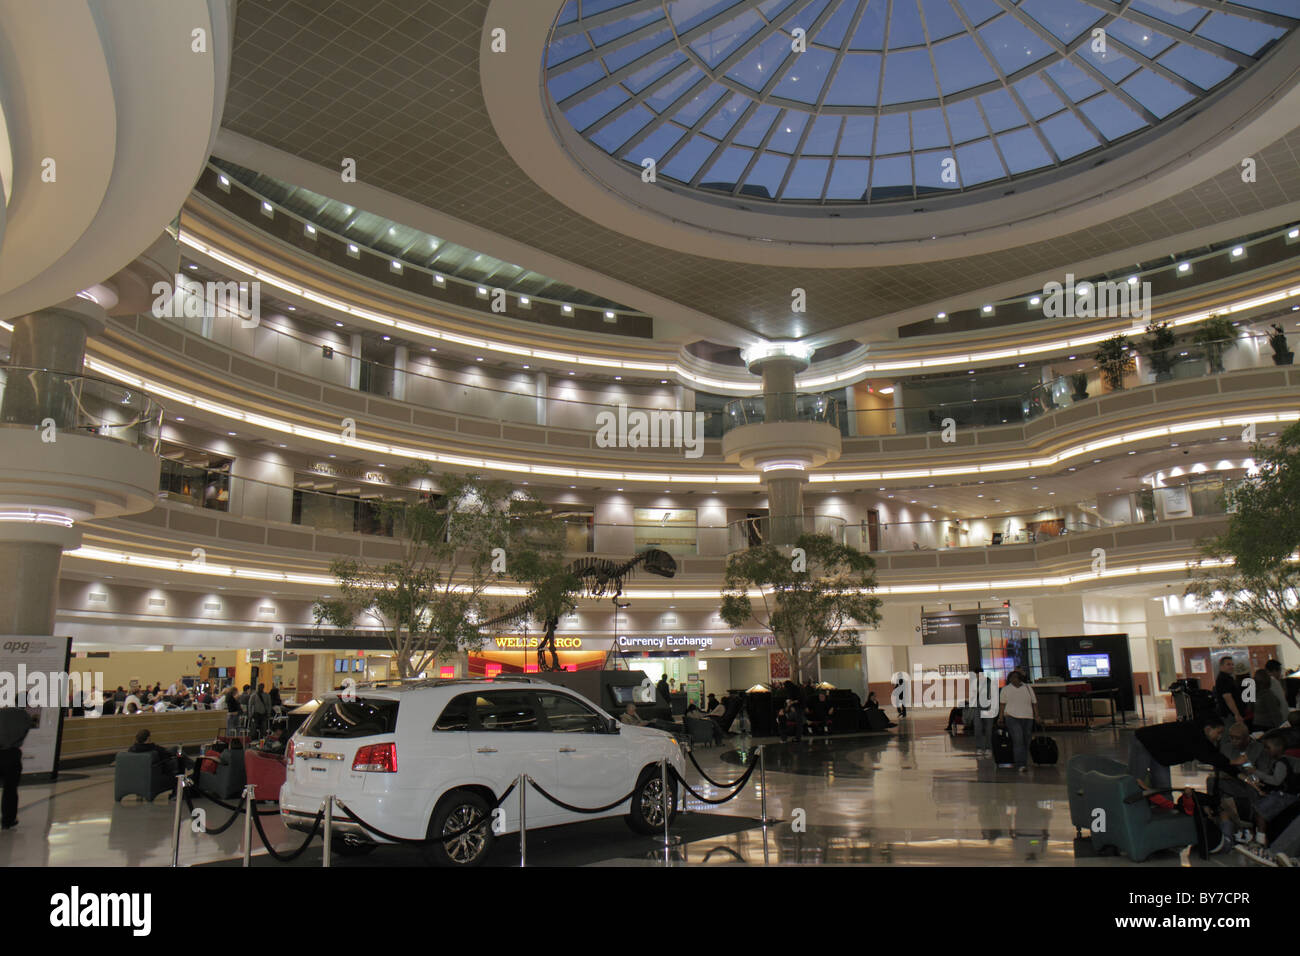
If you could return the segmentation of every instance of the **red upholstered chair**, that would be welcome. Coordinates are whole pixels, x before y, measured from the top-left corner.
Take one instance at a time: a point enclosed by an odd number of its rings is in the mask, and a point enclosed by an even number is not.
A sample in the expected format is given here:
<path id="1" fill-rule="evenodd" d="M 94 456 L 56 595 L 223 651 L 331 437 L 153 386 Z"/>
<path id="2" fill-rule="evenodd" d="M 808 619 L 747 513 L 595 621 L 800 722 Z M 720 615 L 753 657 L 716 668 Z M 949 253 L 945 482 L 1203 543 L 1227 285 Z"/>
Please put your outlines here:
<path id="1" fill-rule="evenodd" d="M 244 764 L 245 768 L 246 782 L 256 787 L 254 794 L 258 801 L 278 801 L 280 790 L 286 779 L 286 766 L 283 756 L 249 749 L 245 754 Z"/>

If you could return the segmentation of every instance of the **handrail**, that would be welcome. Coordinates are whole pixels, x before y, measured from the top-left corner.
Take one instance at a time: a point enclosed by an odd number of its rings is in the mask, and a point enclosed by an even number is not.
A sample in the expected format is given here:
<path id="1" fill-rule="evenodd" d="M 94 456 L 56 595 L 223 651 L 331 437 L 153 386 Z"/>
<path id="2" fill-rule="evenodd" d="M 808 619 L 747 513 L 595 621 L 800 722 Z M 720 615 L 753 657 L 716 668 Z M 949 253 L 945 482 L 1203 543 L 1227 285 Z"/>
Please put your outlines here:
<path id="1" fill-rule="evenodd" d="M 0 425 L 39 428 L 51 425 L 57 430 L 85 432 L 158 453 L 164 407 L 143 391 L 101 378 L 43 368 L 7 365 L 0 367 Z"/>

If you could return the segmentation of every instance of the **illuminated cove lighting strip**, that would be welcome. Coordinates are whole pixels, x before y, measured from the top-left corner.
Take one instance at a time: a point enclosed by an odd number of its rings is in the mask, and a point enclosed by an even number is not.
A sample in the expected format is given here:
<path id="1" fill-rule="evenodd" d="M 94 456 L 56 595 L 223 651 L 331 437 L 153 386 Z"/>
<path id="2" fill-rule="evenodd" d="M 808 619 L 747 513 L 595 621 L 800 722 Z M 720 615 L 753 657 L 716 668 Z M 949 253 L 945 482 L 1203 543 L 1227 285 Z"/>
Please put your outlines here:
<path id="1" fill-rule="evenodd" d="M 610 471 L 558 466 L 448 454 L 415 447 L 389 444 L 355 438 L 347 441 L 336 431 L 300 425 L 196 397 L 158 382 L 142 378 L 101 360 L 87 356 L 85 366 L 95 373 L 145 391 L 153 396 L 233 420 L 355 451 L 363 451 L 450 466 L 517 474 L 613 481 L 689 485 L 708 484 L 750 486 L 759 484 L 758 475 L 739 472 L 721 474 L 675 474 Z"/>
<path id="2" fill-rule="evenodd" d="M 446 454 L 413 447 L 357 439 L 344 440 L 338 432 L 295 424 L 202 399 L 157 382 L 137 376 L 111 364 L 87 355 L 84 365 L 93 372 L 174 402 L 230 419 L 352 450 L 362 450 L 444 465 L 517 474 L 614 481 L 688 485 L 709 484 L 740 486 L 760 484 L 759 475 L 742 473 L 654 474 L 593 470 Z M 1048 467 L 1110 447 L 1153 438 L 1204 430 L 1300 420 L 1300 411 L 1211 418 L 1129 432 L 1070 447 L 1056 454 L 1039 458 L 933 468 L 867 472 L 832 472 L 811 474 L 809 482 L 822 484 L 843 481 L 882 481 L 981 474 Z"/>
<path id="3" fill-rule="evenodd" d="M 965 365 L 1032 356 L 1037 354 L 1081 348 L 1101 343 L 1126 329 L 1117 327 L 1105 331 L 1018 348 L 997 349 L 958 355 L 941 356 L 917 360 L 905 360 L 862 363 L 848 370 L 832 375 L 797 378 L 797 383 L 801 388 L 816 389 L 873 373 L 888 372 L 917 368 L 932 368 L 957 365 Z M 1270 293 L 1227 305 L 1171 318 L 1167 320 L 1172 326 L 1178 327 L 1205 321 L 1212 317 L 1232 315 L 1300 296 L 1300 285 Z"/>
<path id="4" fill-rule="evenodd" d="M 874 472 L 835 472 L 815 473 L 809 477 L 810 483 L 827 483 L 843 481 L 869 481 L 913 479 L 1048 468 L 1097 451 L 1134 442 L 1210 429 L 1244 427 L 1252 423 L 1262 424 L 1300 421 L 1300 412 L 1278 412 L 1205 419 L 1131 431 L 1070 447 L 1054 455 L 1036 458 L 971 465 Z"/>
<path id="5" fill-rule="evenodd" d="M 388 327 L 416 335 L 461 345 L 478 350 L 487 350 L 515 356 L 529 356 L 539 359 L 588 366 L 660 373 L 672 373 L 678 371 L 674 364 L 611 359 L 532 348 L 516 342 L 505 342 L 468 336 L 400 319 L 348 303 L 289 281 L 281 276 L 259 269 L 228 253 L 207 244 L 182 231 L 179 238 L 181 242 L 235 271 L 322 306 Z"/>
<path id="6" fill-rule="evenodd" d="M 521 344 L 473 337 L 410 322 L 347 303 L 291 282 L 280 276 L 254 267 L 235 256 L 181 231 L 179 238 L 181 242 L 235 271 L 312 302 L 369 321 L 416 335 L 513 356 L 525 355 L 539 359 L 587 366 L 673 374 L 697 386 L 749 393 L 761 392 L 761 383 L 715 379 L 698 375 L 674 363 L 658 363 L 611 359 L 531 348 Z M 843 383 L 873 374 L 919 368 L 936 368 L 992 362 L 1096 345 L 1125 329 L 1118 327 L 1104 331 L 1032 345 L 910 360 L 864 362 L 832 375 L 801 376 L 795 380 L 801 389 L 816 389 Z M 1300 296 L 1300 284 L 1289 288 L 1226 305 L 1170 318 L 1167 322 L 1176 327 L 1204 321 L 1212 317 L 1232 315 Z"/>
<path id="7" fill-rule="evenodd" d="M 112 564 L 240 580 L 297 584 L 328 588 L 337 587 L 337 580 L 331 576 L 285 572 L 188 561 L 87 546 L 64 552 L 67 557 Z M 924 584 L 880 586 L 873 593 L 884 596 L 1002 590 L 1026 588 L 1055 588 L 1096 581 L 1135 576 L 1189 571 L 1189 562 L 1166 561 L 1060 575 L 1015 577 L 992 580 L 928 585 Z M 624 593 L 627 598 L 647 600 L 721 600 L 723 592 L 717 589 L 646 589 L 634 588 Z M 521 597 L 528 593 L 528 588 L 492 585 L 482 591 L 490 596 Z M 1230 562 L 1205 560 L 1201 567 L 1222 567 Z M 750 590 L 750 597 L 761 597 L 761 591 Z"/>

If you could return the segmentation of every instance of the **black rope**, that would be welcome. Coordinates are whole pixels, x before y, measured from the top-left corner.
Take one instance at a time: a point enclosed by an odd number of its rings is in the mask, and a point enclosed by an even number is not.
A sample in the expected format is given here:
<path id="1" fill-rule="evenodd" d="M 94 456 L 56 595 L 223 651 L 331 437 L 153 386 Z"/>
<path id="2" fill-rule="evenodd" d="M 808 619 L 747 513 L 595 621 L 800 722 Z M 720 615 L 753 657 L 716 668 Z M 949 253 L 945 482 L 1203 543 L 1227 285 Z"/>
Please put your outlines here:
<path id="1" fill-rule="evenodd" d="M 324 817 L 324 809 L 322 808 L 315 817 L 312 828 L 301 845 L 290 853 L 284 854 L 276 851 L 265 834 L 259 814 L 253 814 L 253 821 L 260 839 L 270 856 L 280 862 L 290 862 L 299 857 L 308 847 L 314 838 L 319 834 Z"/>
<path id="2" fill-rule="evenodd" d="M 370 833 L 387 841 L 400 844 L 419 844 L 438 843 L 461 836 L 487 825 L 489 821 L 486 817 L 450 833 L 444 833 L 436 836 L 416 839 L 399 837 L 381 830 L 367 823 L 352 812 L 350 808 L 336 799 L 336 804 L 344 815 Z M 517 781 L 511 784 L 495 801 L 489 809 L 489 814 L 501 805 L 513 791 Z"/>
<path id="3" fill-rule="evenodd" d="M 582 814 L 599 814 L 612 809 L 630 800 L 638 792 L 636 787 L 622 798 L 604 806 L 596 808 L 583 808 L 574 806 L 564 802 L 550 794 L 529 776 L 528 781 L 536 791 L 552 803 L 570 812 Z"/>
<path id="4" fill-rule="evenodd" d="M 701 766 L 695 758 L 693 751 L 687 751 L 687 755 L 694 767 L 707 782 L 712 785 L 721 789 L 731 789 L 744 781 L 748 777 L 748 773 L 737 780 L 729 783 L 724 783 L 714 780 Z"/>
<path id="5" fill-rule="evenodd" d="M 695 791 L 685 779 L 670 765 L 669 770 L 676 781 L 680 782 L 689 794 L 706 803 L 716 805 L 722 804 L 734 799 L 739 795 L 757 767 L 757 763 L 751 764 L 749 768 L 741 778 L 734 783 L 736 789 L 729 795 L 720 799 L 709 798 Z"/>
<path id="6" fill-rule="evenodd" d="M 232 811 L 238 814 L 244 812 L 244 806 L 228 804 L 221 799 L 203 790 L 196 783 L 192 783 L 187 786 L 192 788 L 198 795 L 216 804 L 221 808 Z M 270 809 L 262 810 L 254 808 L 255 814 L 262 816 L 279 815 L 279 809 Z"/>

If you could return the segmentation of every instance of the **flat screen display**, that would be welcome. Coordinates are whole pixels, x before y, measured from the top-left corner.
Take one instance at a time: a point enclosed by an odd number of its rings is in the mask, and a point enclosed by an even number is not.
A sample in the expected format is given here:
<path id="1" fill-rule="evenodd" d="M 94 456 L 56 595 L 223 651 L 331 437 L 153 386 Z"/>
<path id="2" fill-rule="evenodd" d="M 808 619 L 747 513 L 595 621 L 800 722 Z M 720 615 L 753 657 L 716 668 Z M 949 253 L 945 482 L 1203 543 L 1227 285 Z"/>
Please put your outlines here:
<path id="1" fill-rule="evenodd" d="M 1073 679 L 1083 679 L 1110 676 L 1110 666 L 1109 655 L 1105 653 L 1087 654 L 1067 655 L 1067 664 L 1069 677 Z"/>

